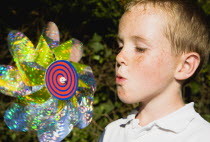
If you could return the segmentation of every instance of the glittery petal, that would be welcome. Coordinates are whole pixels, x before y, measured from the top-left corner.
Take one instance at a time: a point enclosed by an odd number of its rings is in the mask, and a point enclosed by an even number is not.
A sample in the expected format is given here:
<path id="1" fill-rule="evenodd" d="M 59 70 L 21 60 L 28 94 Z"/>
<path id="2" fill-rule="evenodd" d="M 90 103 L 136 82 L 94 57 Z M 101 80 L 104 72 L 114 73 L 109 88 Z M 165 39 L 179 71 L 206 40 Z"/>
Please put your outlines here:
<path id="1" fill-rule="evenodd" d="M 89 86 L 91 93 L 91 94 L 95 92 L 96 90 L 96 82 L 94 78 L 94 76 L 92 70 L 88 65 L 81 73 L 80 71 L 79 78 L 83 81 Z M 81 87 L 83 87 L 82 85 Z"/>
<path id="2" fill-rule="evenodd" d="M 9 128 L 13 130 L 20 131 L 34 130 L 43 129 L 46 127 L 47 127 L 51 126 L 55 124 L 55 121 L 51 120 L 51 116 L 56 114 L 57 110 L 57 100 L 53 98 L 50 98 L 49 100 L 42 104 L 36 104 L 30 103 L 32 104 L 25 106 L 20 104 L 14 103 L 10 108 L 9 107 L 5 113 L 4 118 L 5 122 Z M 44 121 L 44 120 L 48 120 L 49 121 Z"/>
<path id="3" fill-rule="evenodd" d="M 70 123 L 76 125 L 78 122 L 79 116 L 78 112 L 78 108 L 74 106 L 72 102 L 70 100 L 67 105 L 69 112 L 69 117 Z"/>
<path id="4" fill-rule="evenodd" d="M 41 66 L 44 66 L 42 67 L 47 68 L 51 63 L 55 61 L 55 58 L 53 53 L 50 49 L 46 41 L 42 35 L 41 35 L 37 46 L 36 49 L 35 54 L 36 56 L 34 62 L 35 62 Z"/>
<path id="5" fill-rule="evenodd" d="M 80 49 L 82 52 L 83 48 L 83 44 L 80 40 L 73 38 L 72 39 L 72 47 Z M 72 54 L 74 54 L 73 52 Z"/>
<path id="6" fill-rule="evenodd" d="M 35 50 L 34 46 L 30 40 L 22 33 L 17 31 L 13 31 L 8 34 L 8 39 L 7 37 L 9 49 L 10 51 L 13 56 L 15 63 L 18 59 L 19 62 L 28 61 L 28 62 L 33 61 L 34 55 L 34 50 Z"/>
<path id="7" fill-rule="evenodd" d="M 9 49 L 11 53 L 12 54 L 18 70 L 22 79 L 22 80 L 26 85 L 31 86 L 30 81 L 26 76 L 22 67 L 20 64 L 23 62 L 30 62 L 34 60 L 35 54 L 35 50 L 33 44 L 31 42 L 23 33 L 15 31 L 13 31 L 9 33 L 8 38 Z"/>
<path id="8" fill-rule="evenodd" d="M 4 120 L 6 124 L 11 130 L 21 131 L 25 131 L 29 130 L 27 128 L 27 114 L 24 109 L 24 107 L 18 104 L 14 103 L 11 107 L 7 109 L 4 116 Z"/>
<path id="9" fill-rule="evenodd" d="M 14 91 L 18 91 L 20 86 L 21 89 L 23 86 L 23 82 L 21 80 L 20 75 L 17 71 L 17 69 L 11 66 L 7 66 L 1 65 L 0 68 L 0 92 L 7 95 L 11 96 L 15 96 L 17 95 L 13 94 Z"/>
<path id="10" fill-rule="evenodd" d="M 47 87 L 44 87 L 39 90 L 36 90 L 38 91 L 32 93 L 32 94 L 24 96 L 19 96 L 17 100 L 16 101 L 16 102 L 27 105 L 33 104 L 37 103 L 35 104 L 42 104 L 49 100 L 51 96 L 48 92 L 46 88 Z M 34 85 L 33 87 L 35 87 Z"/>
<path id="11" fill-rule="evenodd" d="M 46 71 L 46 69 L 42 66 L 35 62 L 23 62 L 23 64 L 28 66 L 32 68 L 38 69 L 39 70 Z"/>
<path id="12" fill-rule="evenodd" d="M 73 129 L 73 125 L 70 120 L 71 119 L 70 117 L 70 113 L 69 115 L 70 110 L 69 110 L 68 106 L 65 106 L 60 112 L 56 114 L 55 119 L 57 120 L 55 126 L 50 129 L 43 131 L 44 130 L 39 130 L 37 131 L 38 137 L 40 142 L 50 141 L 55 142 L 59 142 L 63 140 L 72 130 Z"/>
<path id="13" fill-rule="evenodd" d="M 54 116 L 56 114 L 58 106 L 58 100 L 52 97 L 45 102 L 46 103 L 40 104 L 34 104 L 27 106 L 28 110 L 28 114 L 29 114 L 27 119 L 28 123 L 29 129 L 34 130 L 45 129 L 49 127 L 51 127 L 55 125 L 55 121 L 52 116 Z"/>
<path id="14" fill-rule="evenodd" d="M 83 128 L 89 125 L 92 119 L 93 111 L 93 103 L 94 97 L 93 95 L 96 89 L 96 82 L 95 82 L 93 74 L 91 69 L 88 65 L 86 68 L 79 73 L 79 77 L 86 86 L 82 84 L 79 84 L 78 94 L 76 95 L 78 104 L 79 121 L 76 127 Z M 87 86 L 89 87 L 86 87 Z"/>
<path id="15" fill-rule="evenodd" d="M 80 74 L 81 71 L 84 71 L 85 68 L 89 66 L 83 64 L 72 62 L 71 63 L 79 74 Z"/>
<path id="16" fill-rule="evenodd" d="M 52 49 L 53 53 L 55 54 L 56 60 L 69 60 L 70 58 L 70 51 L 72 44 L 72 40 L 70 40 L 60 45 L 59 46 Z"/>
<path id="17" fill-rule="evenodd" d="M 70 53 L 70 59 L 69 60 L 73 62 L 79 62 L 82 57 L 83 51 L 83 46 L 82 42 L 74 38 L 72 40 L 72 46 L 70 50 L 71 55 Z"/>
<path id="18" fill-rule="evenodd" d="M 93 95 L 90 91 L 84 88 L 79 88 L 79 92 L 81 93 L 77 94 L 78 112 L 79 117 L 77 127 L 81 128 L 81 129 L 89 125 L 92 119 L 93 111 Z"/>
<path id="19" fill-rule="evenodd" d="M 44 81 L 45 71 L 39 68 L 37 68 L 31 65 L 34 63 L 22 62 L 24 63 L 21 63 L 19 64 L 22 70 L 21 71 L 21 75 L 22 75 L 21 77 L 28 86 L 41 85 L 45 84 L 44 83 Z"/>
<path id="20" fill-rule="evenodd" d="M 10 66 L 6 66 L 2 65 L 1 67 L 0 65 L 0 92 L 7 95 L 14 97 L 27 95 L 37 91 L 41 89 L 43 86 L 44 85 L 39 86 L 35 86 L 31 87 L 26 85 L 22 80 L 18 71 L 15 67 Z"/>
<path id="21" fill-rule="evenodd" d="M 51 49 L 52 49 L 58 46 L 60 41 L 59 31 L 55 23 L 53 22 L 49 22 L 45 28 L 44 29 L 42 35 L 43 33 L 43 36 L 45 39 L 47 43 L 50 48 Z"/>

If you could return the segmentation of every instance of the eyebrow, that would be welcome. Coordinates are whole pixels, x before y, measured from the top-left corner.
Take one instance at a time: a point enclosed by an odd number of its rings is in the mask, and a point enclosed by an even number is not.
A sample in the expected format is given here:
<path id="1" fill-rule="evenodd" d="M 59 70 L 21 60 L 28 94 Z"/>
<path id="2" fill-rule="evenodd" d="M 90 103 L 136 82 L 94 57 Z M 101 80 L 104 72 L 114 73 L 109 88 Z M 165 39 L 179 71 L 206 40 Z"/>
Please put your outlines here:
<path id="1" fill-rule="evenodd" d="M 142 36 L 135 35 L 130 37 L 132 38 L 131 39 L 134 41 L 141 41 L 145 43 L 146 44 L 150 45 L 150 41 L 146 39 L 141 37 Z M 116 38 L 117 42 L 119 42 L 123 43 L 123 39 L 119 36 L 118 37 L 118 34 Z"/>
<path id="2" fill-rule="evenodd" d="M 151 43 L 149 41 L 149 40 L 146 39 L 139 36 L 132 36 L 131 39 L 135 41 L 141 41 L 147 44 Z"/>

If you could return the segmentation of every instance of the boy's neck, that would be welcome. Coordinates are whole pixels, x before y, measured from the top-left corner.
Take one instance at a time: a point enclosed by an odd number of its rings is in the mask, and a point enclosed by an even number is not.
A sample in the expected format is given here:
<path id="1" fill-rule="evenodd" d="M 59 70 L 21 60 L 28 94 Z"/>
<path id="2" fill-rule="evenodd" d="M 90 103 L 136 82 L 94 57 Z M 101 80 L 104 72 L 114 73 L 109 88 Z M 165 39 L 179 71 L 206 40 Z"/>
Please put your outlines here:
<path id="1" fill-rule="evenodd" d="M 140 108 L 138 113 L 136 117 L 136 119 L 139 119 L 140 124 L 138 125 L 145 126 L 150 123 L 163 117 L 179 109 L 185 105 L 182 99 L 181 91 L 179 90 L 175 92 L 172 93 L 174 94 L 168 93 L 159 95 L 151 100 L 146 102 L 142 102 L 142 106 Z"/>

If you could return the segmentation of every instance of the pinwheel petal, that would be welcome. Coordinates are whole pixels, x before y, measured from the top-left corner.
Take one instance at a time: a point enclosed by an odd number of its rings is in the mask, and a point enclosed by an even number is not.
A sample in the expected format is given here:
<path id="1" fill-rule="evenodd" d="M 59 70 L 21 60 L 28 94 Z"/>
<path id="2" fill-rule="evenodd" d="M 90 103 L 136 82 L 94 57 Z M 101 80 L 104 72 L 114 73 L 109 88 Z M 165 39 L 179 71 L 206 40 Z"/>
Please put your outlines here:
<path id="1" fill-rule="evenodd" d="M 70 50 L 71 56 L 70 54 L 70 59 L 69 60 L 73 62 L 79 62 L 82 57 L 83 51 L 83 46 L 82 42 L 74 38 L 72 40 L 72 46 Z"/>
<path id="2" fill-rule="evenodd" d="M 34 53 L 35 49 L 33 44 L 32 43 L 23 33 L 16 31 L 11 31 L 8 35 L 8 39 L 7 37 L 9 49 L 13 57 L 15 62 L 17 61 L 22 62 L 24 61 L 29 62 L 33 61 L 34 57 Z"/>
<path id="3" fill-rule="evenodd" d="M 78 103 L 78 114 L 79 116 L 77 126 L 78 127 L 81 129 L 89 125 L 92 119 L 93 111 L 93 105 L 92 107 L 93 103 L 93 94 L 88 94 L 80 93 L 77 95 Z M 81 87 L 80 89 L 82 89 Z"/>
<path id="4" fill-rule="evenodd" d="M 53 126 L 55 124 L 55 120 L 50 118 L 52 117 L 51 116 L 56 114 L 57 110 L 58 100 L 53 98 L 50 98 L 49 100 L 42 104 L 31 103 L 30 105 L 23 105 L 15 103 L 9 108 L 6 111 L 4 116 L 4 120 L 8 127 L 13 130 L 20 131 L 34 130 L 43 129 L 47 127 Z"/>
<path id="5" fill-rule="evenodd" d="M 22 75 L 21 77 L 28 86 L 43 85 L 44 83 L 45 69 L 44 67 L 39 65 L 39 64 L 32 62 L 22 62 L 24 63 L 19 63 L 19 70 L 21 67 L 21 71 Z"/>
<path id="6" fill-rule="evenodd" d="M 93 107 L 92 107 L 94 99 L 93 100 L 93 95 L 96 89 L 96 83 L 94 79 L 93 73 L 90 67 L 88 65 L 87 67 L 80 71 L 79 74 L 79 78 L 83 83 L 82 85 L 80 82 L 78 92 L 79 92 L 76 96 L 77 98 L 78 106 L 79 120 L 77 126 L 78 127 L 82 129 L 83 128 L 89 125 L 92 119 L 93 111 Z"/>
<path id="7" fill-rule="evenodd" d="M 46 27 L 45 29 L 44 27 L 43 34 L 42 32 L 44 39 L 45 37 L 45 39 L 47 43 L 50 48 L 51 49 L 52 49 L 58 46 L 60 41 L 59 31 L 55 23 L 53 22 L 49 22 Z"/>
<path id="8" fill-rule="evenodd" d="M 34 92 L 31 94 L 24 96 L 17 97 L 19 98 L 16 100 L 16 103 L 25 104 L 23 105 L 38 104 L 42 104 L 49 100 L 52 96 L 48 93 L 48 91 L 44 85 L 43 86 L 40 90 L 39 90 L 35 92 Z M 35 87 L 37 86 L 32 86 Z"/>
<path id="9" fill-rule="evenodd" d="M 35 58 L 34 62 L 45 68 L 47 68 L 51 63 L 55 61 L 55 57 L 54 57 L 53 53 L 49 47 L 44 37 L 41 35 L 37 46 L 36 49 L 35 54 Z"/>
<path id="10" fill-rule="evenodd" d="M 67 105 L 65 105 L 65 106 L 60 112 L 56 114 L 55 119 L 57 119 L 56 123 L 53 128 L 43 131 L 44 130 L 38 130 L 37 132 L 38 138 L 40 142 L 50 141 L 59 142 L 61 141 L 72 131 L 74 123 L 73 125 L 70 120 L 70 117 L 69 113 L 70 113 L 69 109 Z"/>
<path id="11" fill-rule="evenodd" d="M 89 93 L 93 94 L 95 92 L 96 88 L 96 82 L 94 78 L 94 76 L 92 70 L 89 66 L 86 66 L 84 69 L 79 72 L 79 76 L 80 80 L 82 80 L 86 85 L 87 86 L 89 87 L 85 87 L 84 85 L 79 86 L 82 87 L 89 88 L 91 92 Z"/>
<path id="12" fill-rule="evenodd" d="M 21 80 L 20 74 L 18 73 L 17 69 L 11 66 L 9 66 L 1 65 L 0 68 L 0 92 L 7 95 L 11 96 L 15 96 L 18 94 L 13 94 L 13 92 L 16 92 L 20 89 L 18 88 L 22 88 L 24 87 L 24 83 Z"/>
<path id="13" fill-rule="evenodd" d="M 39 90 L 44 87 L 44 85 L 36 86 L 30 87 L 32 86 L 27 86 L 22 80 L 20 75 L 18 71 L 15 67 L 2 65 L 0 67 L 0 92 L 7 95 L 14 97 L 23 96 L 33 93 Z"/>
<path id="14" fill-rule="evenodd" d="M 72 40 L 70 40 L 66 42 L 52 49 L 52 50 L 55 55 L 56 60 L 69 60 L 70 58 L 70 51 L 72 44 Z"/>
<path id="15" fill-rule="evenodd" d="M 4 116 L 4 120 L 6 124 L 11 130 L 22 131 L 26 131 L 28 130 L 27 125 L 27 114 L 25 109 L 24 106 L 22 106 L 18 104 L 14 103 L 11 107 L 7 109 Z"/>

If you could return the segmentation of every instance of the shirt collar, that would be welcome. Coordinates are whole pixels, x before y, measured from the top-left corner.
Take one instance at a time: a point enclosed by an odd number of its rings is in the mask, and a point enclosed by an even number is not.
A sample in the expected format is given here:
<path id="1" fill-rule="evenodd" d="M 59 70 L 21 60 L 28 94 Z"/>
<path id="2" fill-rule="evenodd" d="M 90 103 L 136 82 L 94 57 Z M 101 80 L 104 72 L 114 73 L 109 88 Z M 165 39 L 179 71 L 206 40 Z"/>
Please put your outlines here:
<path id="1" fill-rule="evenodd" d="M 177 133 L 178 133 L 184 130 L 188 125 L 195 117 L 197 113 L 195 112 L 194 107 L 194 102 L 187 104 L 183 107 L 172 113 L 158 120 L 156 120 L 153 122 L 144 127 L 151 128 L 155 125 L 160 128 L 166 130 L 171 131 Z M 139 120 L 134 118 L 137 113 L 137 111 L 134 111 L 132 114 L 127 117 L 127 128 L 143 128 L 139 125 Z"/>
<path id="2" fill-rule="evenodd" d="M 195 117 L 197 113 L 195 112 L 194 107 L 194 102 L 187 104 L 183 107 L 172 113 L 154 122 L 157 126 L 163 129 L 175 132 L 176 133 L 178 133 L 184 130 Z"/>

